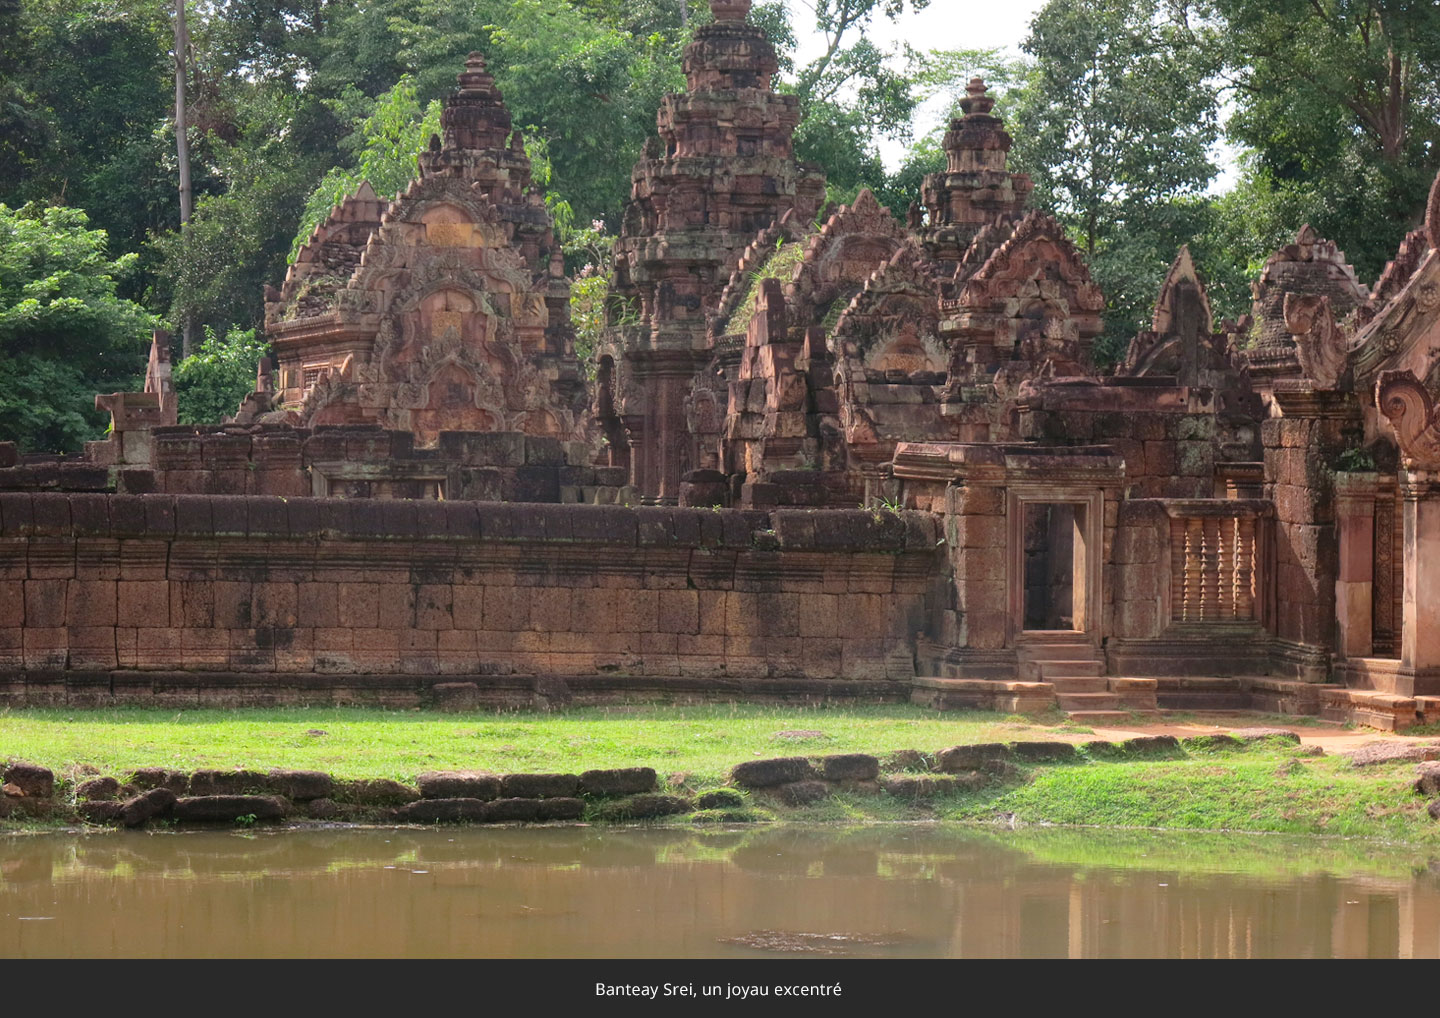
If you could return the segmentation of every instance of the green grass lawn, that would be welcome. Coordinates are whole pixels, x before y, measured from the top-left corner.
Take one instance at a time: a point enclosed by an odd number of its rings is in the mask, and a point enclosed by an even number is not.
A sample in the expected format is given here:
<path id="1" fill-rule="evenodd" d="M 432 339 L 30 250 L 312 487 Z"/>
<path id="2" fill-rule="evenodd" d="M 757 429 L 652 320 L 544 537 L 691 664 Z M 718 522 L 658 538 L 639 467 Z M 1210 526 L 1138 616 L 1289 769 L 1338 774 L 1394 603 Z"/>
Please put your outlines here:
<path id="1" fill-rule="evenodd" d="M 0 758 L 24 758 L 61 773 L 83 763 L 117 776 L 147 765 L 189 770 L 204 768 L 292 768 L 324 770 L 340 778 L 392 778 L 408 782 L 427 770 L 461 769 L 576 772 L 593 768 L 652 766 L 663 775 L 684 772 L 717 783 L 733 764 L 758 757 L 864 752 L 882 755 L 902 748 L 931 752 L 961 743 L 1043 738 L 1068 728 L 1058 714 L 1046 725 L 986 712 L 941 714 L 910 705 L 798 708 L 733 704 L 729 705 L 580 708 L 557 713 L 540 712 L 453 714 L 356 708 L 160 711 L 144 709 L 0 711 Z M 817 733 L 786 738 L 781 732 Z"/>
<path id="2" fill-rule="evenodd" d="M 696 706 L 617 706 L 546 712 L 451 714 L 354 708 L 166 711 L 127 709 L 108 711 L 0 710 L 0 760 L 22 758 L 48 766 L 64 779 L 83 766 L 122 778 L 138 767 L 318 769 L 342 778 L 392 778 L 410 783 L 426 770 L 460 769 L 577 772 L 595 767 L 653 766 L 664 781 L 681 774 L 689 790 L 721 785 L 733 764 L 761 757 L 863 752 L 881 756 L 908 748 L 929 754 L 956 744 L 1043 739 L 1088 731 L 1066 723 L 1062 714 L 1034 720 L 982 712 L 941 714 L 908 705 L 809 708 L 735 704 Z M 1344 835 L 1420 844 L 1440 843 L 1440 826 L 1428 818 L 1424 800 L 1412 791 L 1413 763 L 1354 768 L 1345 757 L 1305 757 L 1291 744 L 1268 740 L 1237 749 L 1187 749 L 1131 759 L 1084 755 L 1075 763 L 1024 767 L 978 790 L 917 801 L 847 792 L 793 811 L 752 795 L 756 816 L 823 822 L 933 820 Z"/>

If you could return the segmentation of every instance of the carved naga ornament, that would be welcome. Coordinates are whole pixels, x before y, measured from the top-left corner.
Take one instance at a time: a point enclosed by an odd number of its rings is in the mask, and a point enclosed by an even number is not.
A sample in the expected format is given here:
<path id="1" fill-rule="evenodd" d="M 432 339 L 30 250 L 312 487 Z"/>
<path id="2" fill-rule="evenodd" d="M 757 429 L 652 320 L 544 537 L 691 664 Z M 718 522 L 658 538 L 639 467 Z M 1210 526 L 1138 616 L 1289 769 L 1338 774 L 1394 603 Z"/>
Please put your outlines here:
<path id="1" fill-rule="evenodd" d="M 1348 349 L 1344 335 L 1335 322 L 1329 297 L 1286 292 L 1283 301 L 1283 312 L 1285 324 L 1296 345 L 1296 358 L 1306 378 L 1316 390 L 1333 390 L 1338 389 L 1348 366 Z"/>
<path id="2" fill-rule="evenodd" d="M 1414 471 L 1440 471 L 1440 422 L 1433 399 L 1422 383 L 1408 370 L 1382 372 L 1377 381 L 1375 395 L 1377 408 L 1389 421 L 1396 434 L 1404 468 Z"/>

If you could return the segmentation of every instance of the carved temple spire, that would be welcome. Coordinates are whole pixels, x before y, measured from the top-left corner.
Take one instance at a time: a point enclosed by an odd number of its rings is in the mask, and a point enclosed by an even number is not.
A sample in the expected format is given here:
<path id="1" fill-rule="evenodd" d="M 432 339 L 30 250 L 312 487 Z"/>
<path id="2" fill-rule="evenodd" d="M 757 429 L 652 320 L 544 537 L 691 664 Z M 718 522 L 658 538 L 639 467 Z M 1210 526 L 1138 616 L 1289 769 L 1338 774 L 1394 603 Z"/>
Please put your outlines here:
<path id="1" fill-rule="evenodd" d="M 926 176 L 922 188 L 922 201 L 929 211 L 929 228 L 924 235 L 936 258 L 956 262 L 982 227 L 1002 217 L 1019 213 L 1034 186 L 1028 176 L 1009 172 L 1006 162 L 1013 142 L 999 118 L 992 113 L 995 102 L 982 78 L 975 77 L 968 83 L 965 97 L 959 101 L 963 116 L 953 119 L 942 143 L 947 157 L 946 171 Z"/>

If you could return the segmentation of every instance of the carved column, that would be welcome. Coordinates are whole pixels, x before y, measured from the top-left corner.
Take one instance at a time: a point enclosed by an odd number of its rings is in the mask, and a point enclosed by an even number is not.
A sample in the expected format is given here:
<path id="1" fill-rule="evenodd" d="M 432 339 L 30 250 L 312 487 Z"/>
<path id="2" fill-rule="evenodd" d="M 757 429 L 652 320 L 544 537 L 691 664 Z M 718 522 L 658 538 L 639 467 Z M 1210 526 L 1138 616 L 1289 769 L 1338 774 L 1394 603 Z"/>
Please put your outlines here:
<path id="1" fill-rule="evenodd" d="M 1440 419 L 1430 394 L 1411 372 L 1381 372 L 1376 384 L 1376 406 L 1393 426 L 1401 454 L 1400 495 L 1403 500 L 1403 535 L 1404 579 L 1400 677 L 1405 685 L 1396 690 L 1411 695 L 1433 695 L 1440 692 Z"/>
<path id="2" fill-rule="evenodd" d="M 1366 657 L 1373 653 L 1374 529 L 1375 504 L 1378 478 L 1375 473 L 1338 473 L 1335 479 L 1336 523 L 1339 546 L 1339 566 L 1336 584 L 1336 610 L 1339 629 L 1339 651 L 1344 658 Z"/>
<path id="3" fill-rule="evenodd" d="M 1440 470 L 1407 470 L 1401 476 L 1401 493 L 1403 501 L 1405 575 L 1404 573 L 1403 630 L 1401 650 L 1402 674 L 1413 679 L 1412 695 L 1432 695 L 1440 691 Z"/>

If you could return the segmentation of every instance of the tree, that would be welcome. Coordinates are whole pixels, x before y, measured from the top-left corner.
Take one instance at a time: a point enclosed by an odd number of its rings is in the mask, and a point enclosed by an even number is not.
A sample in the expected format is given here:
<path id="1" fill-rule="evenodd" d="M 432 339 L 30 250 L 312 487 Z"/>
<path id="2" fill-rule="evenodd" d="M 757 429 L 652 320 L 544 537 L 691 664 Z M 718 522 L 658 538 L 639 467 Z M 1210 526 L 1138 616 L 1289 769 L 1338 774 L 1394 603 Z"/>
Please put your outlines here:
<path id="1" fill-rule="evenodd" d="M 821 55 L 797 71 L 793 91 L 799 96 L 803 120 L 795 136 L 797 157 L 818 163 L 826 172 L 830 200 L 850 201 L 863 185 L 881 189 L 887 178 L 875 144 L 879 136 L 908 137 L 917 99 L 912 71 L 920 64 L 916 54 L 906 46 L 902 54 L 908 64 L 903 72 L 890 66 L 895 55 L 885 53 L 864 33 L 877 15 L 895 19 L 907 10 L 918 11 L 927 7 L 930 0 L 819 0 L 813 5 L 817 30 L 822 34 L 825 48 Z"/>
<path id="2" fill-rule="evenodd" d="M 291 262 L 315 228 L 323 222 L 332 209 L 367 180 L 380 196 L 391 197 L 402 191 L 418 173 L 417 160 L 431 136 L 440 132 L 441 103 L 434 99 L 423 109 L 417 100 L 414 79 L 407 75 L 371 102 L 354 88 L 333 105 L 340 109 L 350 108 L 354 130 L 341 147 L 354 153 L 352 167 L 332 167 L 306 200 L 305 207 L 290 253 Z"/>
<path id="3" fill-rule="evenodd" d="M 100 437 L 105 415 L 92 409 L 95 393 L 131 389 L 138 384 L 146 338 L 156 321 L 143 308 L 116 295 L 117 281 L 133 268 L 137 258 L 133 253 L 113 260 L 107 254 L 108 239 L 103 231 L 88 229 L 88 219 L 81 210 L 30 204 L 15 210 L 0 203 L 0 438 L 37 451 L 76 451 L 85 440 Z"/>
<path id="4" fill-rule="evenodd" d="M 206 327 L 202 342 L 197 345 L 192 354 L 174 367 L 173 378 L 178 404 L 178 415 L 180 424 L 213 424 L 234 415 L 245 395 L 254 389 L 259 358 L 269 355 L 269 346 L 263 338 L 257 338 L 255 329 L 242 330 L 234 329 L 219 334 L 211 327 Z"/>
<path id="5" fill-rule="evenodd" d="M 1008 97 L 1006 116 L 1015 142 L 1014 163 L 1035 178 L 1035 206 L 1052 210 L 1074 235 L 1107 297 L 1106 332 L 1096 344 L 1096 357 L 1103 365 L 1116 359 L 1133 333 L 1143 326 L 1163 275 L 1180 245 L 1193 239 L 1204 203 L 1197 200 L 1217 172 L 1209 154 L 1218 136 L 1215 50 L 1206 27 L 1192 23 L 1188 9 L 1154 0 L 1050 0 L 1036 17 L 1023 48 L 1034 60 L 1033 70 Z"/>
<path id="6" fill-rule="evenodd" d="M 1228 135 L 1253 153 L 1246 166 L 1247 210 L 1262 221 L 1274 221 L 1282 211 L 1293 218 L 1287 232 L 1303 221 L 1340 243 L 1363 278 L 1375 279 L 1407 230 L 1418 224 L 1428 187 L 1440 165 L 1440 4 L 1391 0 L 1209 0 L 1218 28 L 1215 39 L 1237 110 L 1226 126 Z M 1250 232 L 1254 241 L 1272 247 L 1276 238 L 1259 236 L 1237 223 L 1236 234 Z M 1246 248 L 1236 255 L 1253 261 L 1269 252 Z"/>

